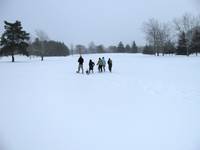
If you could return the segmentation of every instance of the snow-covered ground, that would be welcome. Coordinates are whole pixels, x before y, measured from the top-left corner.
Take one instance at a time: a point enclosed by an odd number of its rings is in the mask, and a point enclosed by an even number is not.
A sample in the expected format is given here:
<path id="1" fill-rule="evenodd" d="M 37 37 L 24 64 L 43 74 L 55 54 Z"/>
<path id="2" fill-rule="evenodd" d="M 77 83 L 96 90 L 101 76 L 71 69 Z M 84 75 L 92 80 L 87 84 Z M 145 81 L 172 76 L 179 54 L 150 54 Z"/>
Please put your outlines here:
<path id="1" fill-rule="evenodd" d="M 11 63 L 9 58 L 0 58 L 0 150 L 200 150 L 200 57 L 168 56 L 164 57 L 124 54 L 83 55 L 86 62 L 85 69 L 90 58 L 96 60 L 104 55 L 107 60 L 110 56 L 113 60 L 113 73 L 97 73 L 97 66 L 94 74 L 88 75 L 76 74 L 78 56 L 44 58 L 46 59 L 42 63 L 39 58 L 29 59 L 25 57 L 16 57 L 16 63 Z"/>

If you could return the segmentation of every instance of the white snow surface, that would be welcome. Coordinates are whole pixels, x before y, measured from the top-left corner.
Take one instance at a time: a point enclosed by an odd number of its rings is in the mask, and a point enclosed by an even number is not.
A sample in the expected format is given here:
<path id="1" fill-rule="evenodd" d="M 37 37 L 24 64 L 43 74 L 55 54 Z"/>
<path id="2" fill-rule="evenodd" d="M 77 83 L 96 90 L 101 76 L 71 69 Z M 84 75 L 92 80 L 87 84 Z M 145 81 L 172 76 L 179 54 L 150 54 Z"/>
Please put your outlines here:
<path id="1" fill-rule="evenodd" d="M 95 54 L 93 55 L 83 55 L 85 62 L 84 67 L 87 68 L 90 57 L 97 62 L 98 58 L 104 56 L 107 60 L 110 56 L 113 61 L 113 73 L 98 73 L 95 65 L 95 73 L 90 75 L 76 74 L 78 55 L 66 57 L 53 57 L 45 58 L 43 63 L 39 58 L 33 58 L 31 59 L 17 55 L 15 64 L 10 62 L 11 58 L 0 58 L 0 150 L 200 150 L 200 57 L 168 56 L 162 57 L 150 56 L 138 54 Z"/>

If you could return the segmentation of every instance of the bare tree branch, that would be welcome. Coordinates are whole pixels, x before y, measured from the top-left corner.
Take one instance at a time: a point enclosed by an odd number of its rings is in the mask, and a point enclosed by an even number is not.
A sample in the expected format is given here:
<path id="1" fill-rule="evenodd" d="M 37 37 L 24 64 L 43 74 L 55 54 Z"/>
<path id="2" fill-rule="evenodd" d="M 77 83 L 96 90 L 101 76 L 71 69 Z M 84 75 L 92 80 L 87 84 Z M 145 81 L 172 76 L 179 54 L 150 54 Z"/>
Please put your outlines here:
<path id="1" fill-rule="evenodd" d="M 45 32 L 41 30 L 37 30 L 35 31 L 36 33 L 37 38 L 38 37 L 40 41 L 48 41 L 49 39 L 49 38 L 46 32 Z"/>

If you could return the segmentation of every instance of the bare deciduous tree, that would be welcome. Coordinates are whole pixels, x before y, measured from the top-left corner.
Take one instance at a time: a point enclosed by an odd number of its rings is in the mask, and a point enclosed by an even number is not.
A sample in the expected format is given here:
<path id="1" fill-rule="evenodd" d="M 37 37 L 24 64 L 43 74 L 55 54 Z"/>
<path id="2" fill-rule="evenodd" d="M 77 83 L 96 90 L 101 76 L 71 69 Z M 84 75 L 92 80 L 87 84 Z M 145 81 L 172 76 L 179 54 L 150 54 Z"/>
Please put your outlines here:
<path id="1" fill-rule="evenodd" d="M 88 46 L 88 49 L 89 53 L 97 53 L 97 47 L 94 42 L 90 42 Z"/>
<path id="2" fill-rule="evenodd" d="M 144 34 L 145 32 L 146 39 L 149 44 L 153 46 L 154 52 L 158 57 L 159 55 L 159 53 L 162 52 L 164 56 L 164 49 L 165 43 L 169 40 L 171 35 L 171 31 L 169 25 L 169 24 L 164 23 L 160 23 L 158 20 L 154 19 L 150 19 L 149 21 L 144 23 L 143 28 Z"/>
<path id="3" fill-rule="evenodd" d="M 46 32 L 45 32 L 41 30 L 36 30 L 35 32 L 37 37 L 38 37 L 40 41 L 48 41 L 49 39 L 49 37 Z"/>
<path id="4" fill-rule="evenodd" d="M 49 38 L 46 32 L 45 32 L 41 30 L 36 30 L 35 32 L 37 37 L 41 42 L 41 61 L 45 60 L 44 59 L 44 54 L 45 52 L 44 53 L 45 50 L 44 46 L 44 42 L 49 40 Z"/>

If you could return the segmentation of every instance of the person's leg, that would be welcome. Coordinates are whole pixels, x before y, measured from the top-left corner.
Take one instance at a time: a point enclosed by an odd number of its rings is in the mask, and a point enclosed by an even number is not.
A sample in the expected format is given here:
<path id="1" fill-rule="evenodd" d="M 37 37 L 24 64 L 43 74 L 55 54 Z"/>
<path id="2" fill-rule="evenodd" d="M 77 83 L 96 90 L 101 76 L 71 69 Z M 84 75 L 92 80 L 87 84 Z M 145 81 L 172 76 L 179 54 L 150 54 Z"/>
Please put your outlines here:
<path id="1" fill-rule="evenodd" d="M 93 74 L 93 68 L 90 68 L 89 71 L 90 74 L 92 72 Z"/>
<path id="2" fill-rule="evenodd" d="M 98 67 L 98 71 L 100 72 L 100 64 Z"/>
<path id="3" fill-rule="evenodd" d="M 80 71 L 80 64 L 78 65 L 78 69 L 77 73 L 81 72 Z"/>
<path id="4" fill-rule="evenodd" d="M 83 65 L 81 65 L 82 75 L 84 72 Z"/>
<path id="5" fill-rule="evenodd" d="M 109 65 L 109 70 L 111 73 L 111 65 Z"/>

